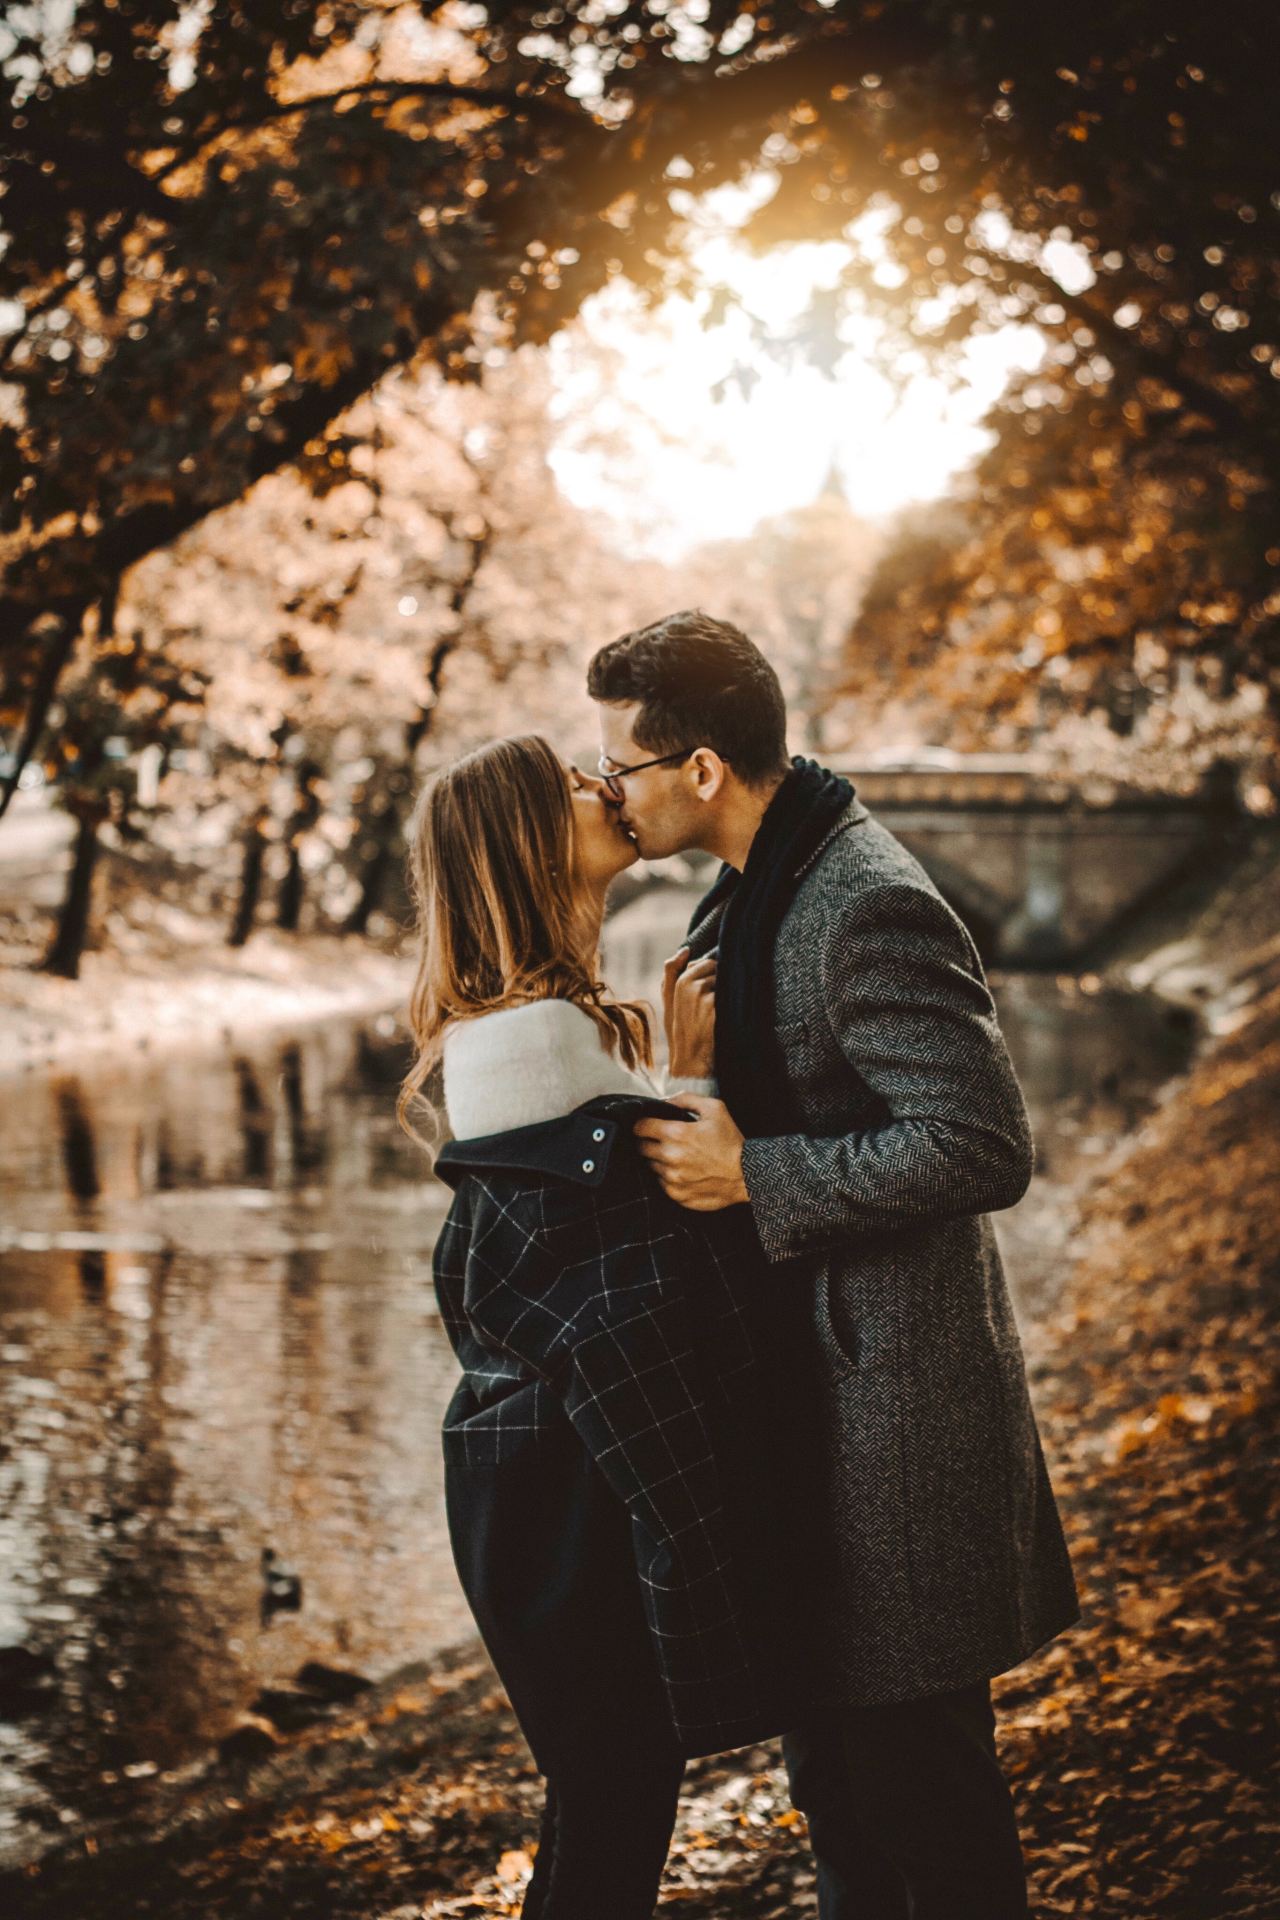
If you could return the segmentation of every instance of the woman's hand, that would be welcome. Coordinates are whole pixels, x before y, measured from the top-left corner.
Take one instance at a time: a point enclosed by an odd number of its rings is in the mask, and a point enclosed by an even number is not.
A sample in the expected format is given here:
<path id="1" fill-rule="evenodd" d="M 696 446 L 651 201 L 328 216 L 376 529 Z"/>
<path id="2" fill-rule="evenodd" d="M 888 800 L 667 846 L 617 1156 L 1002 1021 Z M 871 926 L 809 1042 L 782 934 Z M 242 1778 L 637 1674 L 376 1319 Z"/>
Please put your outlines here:
<path id="1" fill-rule="evenodd" d="M 665 963 L 663 973 L 663 1012 L 670 1074 L 679 1077 L 709 1078 L 714 1076 L 714 1042 L 716 959 L 712 954 L 690 963 L 688 948 L 683 947 Z"/>

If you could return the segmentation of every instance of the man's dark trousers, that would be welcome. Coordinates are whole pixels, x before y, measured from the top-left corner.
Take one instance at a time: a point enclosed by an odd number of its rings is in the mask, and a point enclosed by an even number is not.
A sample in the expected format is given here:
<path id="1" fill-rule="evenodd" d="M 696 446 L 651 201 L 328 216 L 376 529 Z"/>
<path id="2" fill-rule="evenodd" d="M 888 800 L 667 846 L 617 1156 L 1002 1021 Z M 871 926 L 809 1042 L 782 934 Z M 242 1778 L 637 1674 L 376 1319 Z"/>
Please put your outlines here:
<path id="1" fill-rule="evenodd" d="M 794 1804 L 806 1814 L 817 1869 L 820 1920 L 1024 1920 L 1028 1912 L 1025 1873 L 1010 1791 L 997 1761 L 989 1681 L 963 1689 L 903 1703 L 837 1709 L 785 1737 L 783 1747 Z"/>

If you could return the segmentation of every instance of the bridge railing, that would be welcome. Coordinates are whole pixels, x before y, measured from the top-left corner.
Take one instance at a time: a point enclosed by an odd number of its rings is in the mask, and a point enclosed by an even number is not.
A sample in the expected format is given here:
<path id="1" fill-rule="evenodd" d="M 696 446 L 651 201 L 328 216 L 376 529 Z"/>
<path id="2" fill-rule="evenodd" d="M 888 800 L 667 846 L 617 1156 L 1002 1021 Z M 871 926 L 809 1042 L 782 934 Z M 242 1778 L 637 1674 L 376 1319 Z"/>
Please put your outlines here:
<path id="1" fill-rule="evenodd" d="M 853 782 L 865 804 L 875 809 L 913 808 L 1046 812 L 1131 810 L 1205 813 L 1206 809 L 1221 810 L 1225 796 L 1216 782 L 1186 792 L 1141 787 L 1099 775 L 1075 773 L 1009 757 L 956 755 L 945 764 L 912 764 L 842 763 L 836 769 Z"/>

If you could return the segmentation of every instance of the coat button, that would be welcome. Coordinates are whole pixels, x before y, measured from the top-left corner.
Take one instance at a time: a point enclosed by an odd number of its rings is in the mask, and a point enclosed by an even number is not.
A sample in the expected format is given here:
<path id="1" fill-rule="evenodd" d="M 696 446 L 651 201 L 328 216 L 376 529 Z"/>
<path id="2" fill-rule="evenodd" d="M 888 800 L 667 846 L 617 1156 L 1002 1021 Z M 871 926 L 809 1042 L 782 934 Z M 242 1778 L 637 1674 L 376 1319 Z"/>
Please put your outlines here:
<path id="1" fill-rule="evenodd" d="M 596 1128 L 592 1134 L 592 1139 L 597 1143 L 602 1142 L 605 1138 L 605 1130 L 602 1128 Z"/>
<path id="2" fill-rule="evenodd" d="M 582 1163 L 582 1172 L 589 1174 L 593 1173 L 595 1169 L 595 1161 L 588 1159 Z"/>

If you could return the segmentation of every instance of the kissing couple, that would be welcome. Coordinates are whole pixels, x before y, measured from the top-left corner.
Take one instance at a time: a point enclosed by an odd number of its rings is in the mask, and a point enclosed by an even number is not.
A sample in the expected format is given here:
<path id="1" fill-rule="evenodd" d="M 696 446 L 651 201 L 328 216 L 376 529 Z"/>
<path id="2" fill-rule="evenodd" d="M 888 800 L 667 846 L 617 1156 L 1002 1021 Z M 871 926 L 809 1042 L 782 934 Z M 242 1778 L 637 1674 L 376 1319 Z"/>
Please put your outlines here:
<path id="1" fill-rule="evenodd" d="M 462 1370 L 442 1430 L 449 1529 L 462 1586 L 547 1789 L 524 1920 L 647 1920 L 654 1910 L 686 1760 L 780 1736 L 793 1803 L 806 1814 L 822 1920 L 1025 1920 L 1028 1894 L 1013 1801 L 997 1758 L 990 1684 L 1080 1617 L 1071 1567 L 1030 1403 L 1018 1333 L 989 1217 L 1024 1194 L 1034 1161 L 1027 1115 L 972 938 L 915 860 L 833 771 L 787 754 L 785 705 L 776 672 L 740 629 L 689 610 L 605 645 L 588 667 L 603 744 L 597 776 L 577 771 L 534 735 L 482 747 L 439 775 L 418 800 L 410 843 L 421 955 L 411 1004 L 416 1058 L 399 1096 L 402 1123 L 438 1065 L 451 1135 L 434 1164 L 454 1195 L 433 1259 L 437 1301 Z M 648 1007 L 616 998 L 600 977 L 598 952 L 607 888 L 628 865 L 699 848 L 723 863 L 661 985 L 669 1065 L 655 1070 Z"/>

